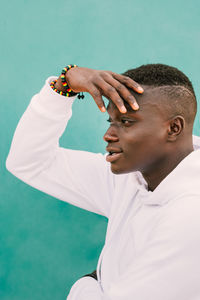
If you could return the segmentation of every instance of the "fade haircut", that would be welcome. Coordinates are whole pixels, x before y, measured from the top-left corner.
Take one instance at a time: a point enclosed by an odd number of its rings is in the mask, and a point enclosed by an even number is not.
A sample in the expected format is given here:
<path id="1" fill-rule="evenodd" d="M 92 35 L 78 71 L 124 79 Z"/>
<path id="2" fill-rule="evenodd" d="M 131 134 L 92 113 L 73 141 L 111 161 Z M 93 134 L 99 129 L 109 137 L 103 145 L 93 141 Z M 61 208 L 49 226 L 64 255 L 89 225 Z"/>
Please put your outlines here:
<path id="1" fill-rule="evenodd" d="M 171 114 L 171 117 L 179 114 L 183 116 L 188 124 L 192 126 L 194 121 L 197 109 L 197 103 L 195 93 L 191 82 L 187 76 L 181 71 L 174 67 L 163 64 L 147 64 L 141 66 L 137 68 L 131 69 L 121 74 L 129 77 L 134 80 L 140 84 L 150 86 L 153 88 L 159 88 L 159 91 L 165 100 L 165 104 L 167 104 L 169 114 Z"/>

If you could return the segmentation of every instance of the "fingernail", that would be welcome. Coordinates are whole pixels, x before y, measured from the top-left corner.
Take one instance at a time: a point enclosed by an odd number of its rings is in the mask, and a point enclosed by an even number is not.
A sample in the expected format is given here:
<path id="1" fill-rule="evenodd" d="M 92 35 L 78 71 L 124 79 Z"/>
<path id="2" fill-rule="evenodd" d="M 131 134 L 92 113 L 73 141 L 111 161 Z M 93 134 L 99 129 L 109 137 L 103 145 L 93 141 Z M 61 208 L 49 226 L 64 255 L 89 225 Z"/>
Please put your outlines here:
<path id="1" fill-rule="evenodd" d="M 136 103 L 133 104 L 135 109 L 138 110 L 139 109 L 139 105 Z"/>
<path id="2" fill-rule="evenodd" d="M 105 107 L 101 107 L 101 112 L 106 112 L 106 108 Z"/>
<path id="3" fill-rule="evenodd" d="M 120 108 L 120 110 L 122 113 L 126 113 L 127 111 L 125 107 L 124 106 Z"/>
<path id="4" fill-rule="evenodd" d="M 144 92 L 144 89 L 142 87 L 138 86 L 138 88 L 137 88 L 139 92 Z"/>

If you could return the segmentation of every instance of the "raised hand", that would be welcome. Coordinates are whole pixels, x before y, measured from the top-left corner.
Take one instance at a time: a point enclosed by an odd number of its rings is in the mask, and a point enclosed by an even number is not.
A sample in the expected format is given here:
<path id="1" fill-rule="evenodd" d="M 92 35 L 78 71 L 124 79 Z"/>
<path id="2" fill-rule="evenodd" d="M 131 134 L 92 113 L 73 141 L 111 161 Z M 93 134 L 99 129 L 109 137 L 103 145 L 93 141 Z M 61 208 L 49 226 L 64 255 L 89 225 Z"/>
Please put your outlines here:
<path id="1" fill-rule="evenodd" d="M 139 107 L 137 103 L 135 98 L 130 91 L 130 89 L 138 93 L 143 93 L 143 90 L 141 86 L 129 77 L 115 73 L 111 71 L 103 71 L 80 67 L 76 67 L 69 70 L 66 74 L 66 80 L 70 88 L 75 92 L 88 92 L 93 98 L 99 108 L 102 112 L 106 111 L 104 102 L 102 96 L 104 96 L 112 101 L 118 108 L 121 113 L 125 113 L 126 109 L 124 105 L 124 101 L 128 103 L 133 109 L 133 110 L 137 110 Z M 58 89 L 63 89 L 60 77 L 56 84 Z"/>

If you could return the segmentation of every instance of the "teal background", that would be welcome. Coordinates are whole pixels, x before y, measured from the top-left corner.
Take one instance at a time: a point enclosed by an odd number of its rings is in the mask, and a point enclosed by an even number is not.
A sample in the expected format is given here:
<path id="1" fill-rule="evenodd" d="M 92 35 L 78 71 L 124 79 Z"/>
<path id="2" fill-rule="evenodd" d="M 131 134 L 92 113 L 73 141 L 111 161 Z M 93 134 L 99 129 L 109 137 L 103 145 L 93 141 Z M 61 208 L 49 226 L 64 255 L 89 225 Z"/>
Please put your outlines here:
<path id="1" fill-rule="evenodd" d="M 170 0 L 166 1 L 158 0 L 145 1 L 127 0 L 62 0 L 56 1 L 48 0 L 13 0 L 8 2 L 2 1 L 0 12 L 0 78 L 1 82 L 0 113 L 0 157 L 1 161 L 0 184 L 0 300 L 58 300 L 65 299 L 73 282 L 83 275 L 94 270 L 104 241 L 106 226 L 106 219 L 75 207 L 35 190 L 8 173 L 4 166 L 13 134 L 20 117 L 26 108 L 32 96 L 41 89 L 46 78 L 51 75 L 58 75 L 64 65 L 71 63 L 98 69 L 107 69 L 118 72 L 147 63 L 161 62 L 178 67 L 187 74 L 192 81 L 199 100 L 200 40 L 200 1 Z M 99 112 L 91 97 L 87 96 L 84 101 L 76 101 L 73 107 L 74 113 L 69 125 L 69 131 L 65 132 L 61 140 L 61 145 L 69 148 L 87 150 L 95 152 L 104 152 L 105 145 L 102 136 L 107 127 L 105 114 Z M 199 136 L 199 110 L 193 132 Z"/>

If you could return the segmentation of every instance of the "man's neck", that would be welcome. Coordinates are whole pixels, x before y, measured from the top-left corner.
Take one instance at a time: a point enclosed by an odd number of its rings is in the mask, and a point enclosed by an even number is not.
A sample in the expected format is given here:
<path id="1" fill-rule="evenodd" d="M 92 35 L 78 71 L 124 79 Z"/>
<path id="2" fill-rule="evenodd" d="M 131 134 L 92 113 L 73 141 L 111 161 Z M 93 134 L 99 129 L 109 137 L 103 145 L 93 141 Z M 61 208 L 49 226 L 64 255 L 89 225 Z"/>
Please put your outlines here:
<path id="1" fill-rule="evenodd" d="M 188 148 L 190 149 L 185 149 L 185 151 L 182 150 L 181 152 L 177 151 L 168 157 L 167 157 L 159 163 L 155 165 L 151 171 L 143 172 L 142 173 L 142 174 L 148 185 L 148 190 L 153 191 L 154 191 L 164 178 L 173 171 L 180 162 L 194 150 L 193 147 Z"/>

